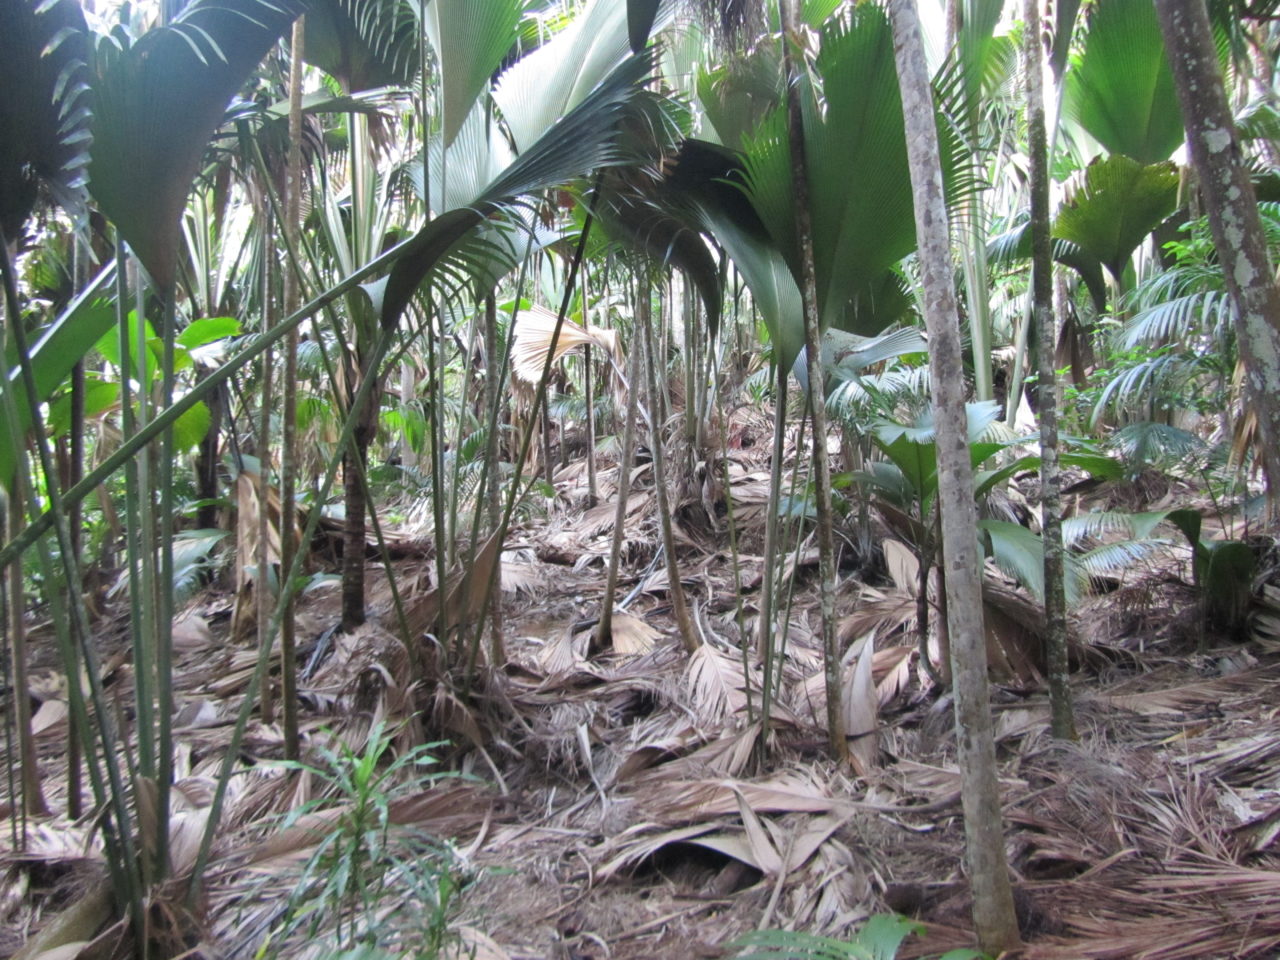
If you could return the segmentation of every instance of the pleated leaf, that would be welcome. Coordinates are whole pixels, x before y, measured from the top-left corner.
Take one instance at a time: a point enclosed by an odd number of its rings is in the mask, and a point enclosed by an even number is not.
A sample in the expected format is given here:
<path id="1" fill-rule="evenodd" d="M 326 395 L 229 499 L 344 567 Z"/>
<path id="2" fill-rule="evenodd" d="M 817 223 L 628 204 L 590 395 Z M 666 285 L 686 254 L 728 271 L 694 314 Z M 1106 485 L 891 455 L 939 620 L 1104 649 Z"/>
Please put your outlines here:
<path id="1" fill-rule="evenodd" d="M 1145 165 L 1167 160 L 1184 140 L 1182 117 L 1152 0 L 1098 0 L 1089 11 L 1083 51 L 1066 75 L 1063 104 L 1063 114 L 1113 153 L 1123 154 Z"/>
<path id="2" fill-rule="evenodd" d="M 428 38 L 436 54 L 438 75 L 441 88 L 441 117 L 445 144 L 452 143 L 480 94 L 487 88 L 489 80 L 518 39 L 518 31 L 525 5 L 524 0 L 433 0 L 424 7 L 424 24 Z"/>
<path id="3" fill-rule="evenodd" d="M 1044 550 L 1042 538 L 1027 528 L 1015 523 L 984 518 L 979 523 L 979 529 L 986 536 L 990 558 L 1002 572 L 1016 580 L 1038 600 L 1044 600 Z M 1064 578 L 1067 603 L 1072 606 L 1079 601 L 1087 586 L 1086 576 L 1074 556 L 1067 555 Z"/>
<path id="4" fill-rule="evenodd" d="M 1146 165 L 1119 154 L 1093 160 L 1085 171 L 1083 179 L 1071 193 L 1059 212 L 1054 227 L 1054 235 L 1074 243 L 1086 253 L 1101 262 L 1119 280 L 1132 254 L 1151 232 L 1176 209 L 1179 179 L 1174 163 L 1164 162 Z"/>
<path id="5" fill-rule="evenodd" d="M 40 3 L 35 0 L 0 0 L 0 88 L 5 91 L 0 103 L 0 227 L 8 241 L 16 240 L 34 207 L 40 187 L 46 188 L 74 216 L 81 212 L 89 143 L 85 21 L 77 0 Z"/>
<path id="6" fill-rule="evenodd" d="M 570 181 L 590 171 L 622 161 L 615 139 L 618 127 L 652 67 L 651 57 L 647 54 L 630 57 L 570 112 L 553 125 L 467 203 L 451 209 L 425 224 L 394 264 L 386 288 L 380 320 L 385 328 L 395 325 L 424 278 L 467 232 L 524 195 Z"/>
<path id="7" fill-rule="evenodd" d="M 525 151 L 562 117 L 585 99 L 628 55 L 627 4 L 618 0 L 591 0 L 567 27 L 504 71 L 492 95 L 501 111 L 517 150 Z M 665 15 L 660 12 L 657 24 L 664 23 Z"/>
<path id="8" fill-rule="evenodd" d="M 177 251 L 181 248 L 180 219 L 190 187 L 211 136 L 222 119 L 227 104 L 301 10 L 298 0 L 194 0 L 170 25 L 151 30 L 130 47 L 121 48 L 114 38 L 100 40 L 94 58 L 94 119 L 89 191 L 162 289 L 174 281 Z"/>
<path id="9" fill-rule="evenodd" d="M 388 86 L 405 86 L 416 76 L 420 64 L 419 27 L 414 8 L 402 0 L 307 0 L 304 49 L 304 61 L 332 75 L 348 94 Z"/>

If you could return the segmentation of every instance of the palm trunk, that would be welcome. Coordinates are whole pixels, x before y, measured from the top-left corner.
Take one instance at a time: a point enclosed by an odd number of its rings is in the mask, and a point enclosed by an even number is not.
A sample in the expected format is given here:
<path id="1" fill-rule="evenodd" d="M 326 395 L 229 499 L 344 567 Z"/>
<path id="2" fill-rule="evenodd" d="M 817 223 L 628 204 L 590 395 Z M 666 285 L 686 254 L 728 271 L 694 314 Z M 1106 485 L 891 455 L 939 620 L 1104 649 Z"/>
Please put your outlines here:
<path id="1" fill-rule="evenodd" d="M 298 336 L 296 328 L 287 335 L 283 348 L 284 360 L 281 461 L 281 510 L 280 527 L 282 576 L 291 568 L 298 545 L 295 536 L 297 457 L 297 366 Z M 298 228 L 301 215 L 302 167 L 301 155 L 304 17 L 294 21 L 291 42 L 289 142 L 287 164 L 287 187 L 284 231 L 292 249 L 297 249 Z M 281 692 L 285 758 L 296 761 L 300 753 L 297 694 L 296 632 L 293 584 L 282 582 L 281 587 L 285 600 L 281 631 Z M 284 312 L 288 316 L 297 310 L 300 300 L 299 279 L 292 265 L 286 265 L 283 283 Z"/>
<path id="2" fill-rule="evenodd" d="M 366 513 L 368 506 L 365 488 L 365 468 L 373 432 L 366 411 L 358 411 L 359 420 L 343 460 L 344 492 L 344 524 L 342 578 L 342 630 L 349 631 L 365 622 L 365 587 Z M 364 376 L 375 376 L 374 371 L 367 371 Z M 369 407 L 373 408 L 375 401 L 371 400 Z"/>
<path id="3" fill-rule="evenodd" d="M 484 387 L 485 423 L 487 427 L 484 470 L 489 528 L 491 535 L 501 529 L 502 520 L 499 462 L 498 412 L 503 396 L 500 370 L 503 366 L 498 357 L 497 299 L 491 294 L 484 298 L 484 342 L 486 373 Z M 502 596 L 500 586 L 490 591 L 490 664 L 496 668 L 505 663 L 506 657 L 503 633 Z M 482 506 L 477 502 L 475 511 L 480 512 Z"/>
<path id="4" fill-rule="evenodd" d="M 973 477 L 968 441 L 962 355 L 940 160 L 930 79 L 914 0 L 891 0 L 890 5 L 914 200 L 925 317 L 930 343 L 930 367 L 935 423 L 941 529 L 954 686 L 956 733 L 975 927 L 981 949 L 995 955 L 1020 943 L 1005 852 L 989 699 Z"/>
<path id="5" fill-rule="evenodd" d="M 1246 395 L 1260 431 L 1260 451 L 1273 513 L 1280 488 L 1280 404 L 1274 401 L 1280 393 L 1280 291 L 1276 288 L 1254 190 L 1242 156 L 1219 65 L 1213 34 L 1203 0 L 1160 0 L 1156 6 L 1183 114 L 1191 157 L 1197 172 L 1218 255 L 1235 312 L 1235 325 L 1238 347 L 1245 370 Z"/>
<path id="6" fill-rule="evenodd" d="M 654 354 L 650 297 L 651 292 L 647 277 L 642 276 L 637 315 L 643 361 L 650 401 L 650 442 L 652 450 L 655 491 L 668 576 L 668 590 L 673 608 L 673 614 L 686 652 L 693 653 L 699 649 L 699 641 L 694 631 L 682 585 L 678 560 L 676 556 L 670 501 L 666 483 L 665 454 L 663 448 L 662 422 L 656 416 L 656 399 L 659 379 L 656 373 L 658 361 Z"/>
<path id="7" fill-rule="evenodd" d="M 812 231 L 809 207 L 807 166 L 798 73 L 793 58 L 791 39 L 798 31 L 795 0 L 784 0 L 782 7 L 784 66 L 787 82 L 788 127 L 797 238 L 799 243 L 802 297 L 807 361 L 818 538 L 822 645 L 824 655 L 828 734 L 831 753 L 837 760 L 848 761 L 850 757 L 842 712 L 841 655 L 837 639 L 835 608 L 836 578 L 827 419 L 825 381 L 821 360 L 821 348 Z"/>
<path id="8" fill-rule="evenodd" d="M 616 493 L 617 500 L 605 594 L 603 600 L 600 622 L 597 635 L 599 645 L 604 646 L 612 644 L 612 618 L 620 565 L 620 555 L 625 536 L 625 524 L 630 488 L 630 476 L 635 440 L 635 425 L 638 403 L 638 391 L 642 374 L 640 364 L 633 362 L 628 364 L 627 403 L 621 449 L 619 456 L 619 474 Z M 640 332 L 637 328 L 633 333 L 633 337 L 638 337 Z"/>
<path id="9" fill-rule="evenodd" d="M 1064 739 L 1076 739 L 1069 676 L 1065 582 L 1065 550 L 1062 531 L 1058 437 L 1057 389 L 1055 363 L 1056 331 L 1053 304 L 1048 155 L 1044 112 L 1039 0 L 1024 0 L 1024 71 L 1026 78 L 1029 177 L 1031 201 L 1030 227 L 1032 251 L 1033 313 L 1038 341 L 1038 413 L 1040 426 L 1042 536 L 1044 555 L 1046 641 L 1053 736 Z"/>
<path id="10" fill-rule="evenodd" d="M 48 814 L 48 809 L 41 788 L 37 756 L 31 722 L 31 701 L 28 681 L 25 630 L 25 609 L 22 564 L 20 560 L 8 567 L 8 625 L 13 673 L 13 699 L 19 749 L 22 792 L 21 819 L 24 842 L 28 817 Z M 17 535 L 24 522 L 21 493 L 16 475 L 9 494 L 9 536 Z"/>

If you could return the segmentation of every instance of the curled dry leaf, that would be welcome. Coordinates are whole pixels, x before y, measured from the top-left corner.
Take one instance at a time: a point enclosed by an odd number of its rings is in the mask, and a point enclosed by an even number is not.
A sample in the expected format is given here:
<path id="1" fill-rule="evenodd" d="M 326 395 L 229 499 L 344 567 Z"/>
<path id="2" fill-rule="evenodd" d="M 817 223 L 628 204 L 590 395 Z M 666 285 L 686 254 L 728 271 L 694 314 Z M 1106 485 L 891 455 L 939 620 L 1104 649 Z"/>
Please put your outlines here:
<path id="1" fill-rule="evenodd" d="M 616 331 L 609 330 L 589 325 L 584 328 L 575 322 L 566 318 L 561 325 L 558 338 L 553 339 L 558 317 L 555 312 L 535 304 L 522 311 L 517 324 L 515 341 L 512 348 L 511 361 L 513 373 L 527 384 L 536 385 L 541 377 L 548 352 L 552 352 L 552 362 L 558 360 L 570 350 L 582 345 L 593 345 L 604 351 L 619 363 L 623 360 Z"/>

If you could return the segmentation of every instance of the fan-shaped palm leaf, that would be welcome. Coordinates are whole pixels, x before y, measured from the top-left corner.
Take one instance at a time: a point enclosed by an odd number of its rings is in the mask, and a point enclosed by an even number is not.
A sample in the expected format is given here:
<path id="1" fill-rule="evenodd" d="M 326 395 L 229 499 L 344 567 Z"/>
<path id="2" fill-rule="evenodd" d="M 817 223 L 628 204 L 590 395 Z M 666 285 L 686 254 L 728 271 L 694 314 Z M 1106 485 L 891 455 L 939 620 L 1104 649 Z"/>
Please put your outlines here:
<path id="1" fill-rule="evenodd" d="M 978 524 L 988 543 L 988 555 L 1000 570 L 1020 583 L 1038 599 L 1044 600 L 1044 553 L 1043 542 L 1037 534 L 1017 523 L 983 518 Z M 1087 577 L 1073 555 L 1067 555 L 1064 577 L 1068 605 L 1073 605 L 1079 601 L 1087 585 Z"/>
<path id="2" fill-rule="evenodd" d="M 86 27 L 79 4 L 73 0 L 40 3 L 33 0 L 3 0 L 0 8 L 0 88 L 6 91 L 0 102 L 0 174 L 0 231 L 11 241 L 18 237 L 36 202 L 39 188 L 44 185 L 64 208 L 76 216 L 83 204 L 84 170 L 89 142 L 86 73 Z"/>
<path id="3" fill-rule="evenodd" d="M 94 141 L 89 169 L 89 190 L 159 286 L 166 289 L 174 279 L 177 252 L 180 247 L 180 218 L 192 182 L 211 135 L 222 118 L 228 102 L 302 9 L 298 0 L 194 0 L 170 25 L 150 31 L 130 46 L 122 48 L 114 38 L 100 40 L 94 55 Z"/>
<path id="4" fill-rule="evenodd" d="M 524 0 L 433 0 L 423 8 L 424 26 L 437 58 L 441 97 L 441 118 L 445 145 L 451 144 L 479 96 L 517 40 L 519 25 L 526 5 Z"/>
<path id="5" fill-rule="evenodd" d="M 305 28 L 304 59 L 334 77 L 348 94 L 382 87 L 407 85 L 417 73 L 420 64 L 419 27 L 413 6 L 403 0 L 307 0 Z"/>
<path id="6" fill-rule="evenodd" d="M 1090 8 L 1083 51 L 1066 76 L 1063 104 L 1063 114 L 1113 153 L 1123 154 L 1143 165 L 1165 161 L 1184 139 L 1182 117 L 1152 0 L 1100 0 Z"/>
<path id="7" fill-rule="evenodd" d="M 567 182 L 589 171 L 623 161 L 617 145 L 617 130 L 652 66 L 650 56 L 644 54 L 628 58 L 570 111 L 544 133 L 464 205 L 450 209 L 427 223 L 406 246 L 393 268 L 386 289 L 381 316 L 383 327 L 395 326 L 411 298 L 428 273 L 465 234 L 525 194 Z"/>
<path id="8" fill-rule="evenodd" d="M 1075 270 L 1087 287 L 1098 311 L 1104 310 L 1107 297 L 1106 282 L 1101 261 L 1083 250 L 1079 245 L 1067 240 L 1055 237 L 1052 242 L 1052 255 L 1054 260 Z M 1007 266 L 1031 260 L 1031 237 L 1028 224 L 1025 222 L 991 239 L 986 250 L 988 262 L 991 266 Z"/>
<path id="9" fill-rule="evenodd" d="M 1176 209 L 1179 175 L 1175 164 L 1165 162 L 1146 165 L 1120 154 L 1094 160 L 1085 171 L 1083 179 L 1071 193 L 1058 214 L 1053 235 L 1072 242 L 1103 264 L 1119 282 L 1134 251 L 1151 232 Z"/>
<path id="10" fill-rule="evenodd" d="M 627 4 L 609 0 L 592 0 L 566 28 L 504 71 L 493 94 L 517 150 L 523 153 L 548 132 L 552 125 L 583 101 L 628 55 Z M 667 14 L 660 10 L 655 30 L 663 23 Z"/>

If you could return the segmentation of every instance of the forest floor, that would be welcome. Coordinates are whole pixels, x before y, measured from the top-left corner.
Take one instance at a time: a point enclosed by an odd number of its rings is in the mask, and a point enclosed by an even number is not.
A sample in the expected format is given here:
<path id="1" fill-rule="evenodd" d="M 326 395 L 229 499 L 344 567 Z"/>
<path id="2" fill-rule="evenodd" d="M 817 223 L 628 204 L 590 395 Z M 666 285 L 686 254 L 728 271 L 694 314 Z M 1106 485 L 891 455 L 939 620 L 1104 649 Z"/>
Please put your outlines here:
<path id="1" fill-rule="evenodd" d="M 845 713 L 857 759 L 852 769 L 827 759 L 815 557 L 803 542 L 784 572 L 794 588 L 781 682 L 766 736 L 760 716 L 761 667 L 753 656 L 744 675 L 740 625 L 751 631 L 760 585 L 769 424 L 760 412 L 745 413 L 727 439 L 738 542 L 737 578 L 715 484 L 687 485 L 677 517 L 680 567 L 701 647 L 685 654 L 671 616 L 648 463 L 635 468 L 620 596 L 629 599 L 608 650 L 594 644 L 613 524 L 616 465 L 601 463 L 599 506 L 587 506 L 584 462 L 560 470 L 548 514 L 512 530 L 502 556 L 504 664 L 479 665 L 469 694 L 440 665 L 467 657 L 423 643 L 412 666 L 381 566 L 370 564 L 370 624 L 338 636 L 339 589 L 324 585 L 305 595 L 299 625 L 304 737 L 363 750 L 377 721 L 395 730 L 397 747 L 446 740 L 435 752 L 464 773 L 391 799 L 390 820 L 451 843 L 450 863 L 469 881 L 451 904 L 451 927 L 481 960 L 610 960 L 729 956 L 724 945 L 743 932 L 771 926 L 846 937 L 873 914 L 894 910 L 924 924 L 899 955 L 913 959 L 972 944 L 950 703 L 924 675 L 914 641 L 916 602 L 898 550 L 880 548 L 888 532 L 873 525 L 868 543 L 845 542 L 839 606 L 846 656 Z M 1188 562 L 1171 543 L 1167 551 L 1086 601 L 1073 615 L 1077 741 L 1050 739 L 1033 608 L 991 571 L 993 701 L 1009 851 L 1027 960 L 1274 958 L 1280 951 L 1280 606 L 1265 585 L 1248 639 L 1199 645 Z M 240 751 L 191 956 L 252 957 L 280 918 L 314 847 L 337 813 L 287 814 L 324 795 L 317 779 L 280 766 L 282 731 L 254 717 Z M 249 687 L 256 649 L 232 635 L 235 592 L 209 587 L 192 602 L 177 630 L 177 782 L 170 848 L 179 872 L 192 861 L 236 713 Z M 4 827 L 1 957 L 9 955 L 102 880 L 92 817 L 73 823 L 58 815 L 32 820 L 21 853 Z M 46 800 L 56 815 L 66 810 L 66 712 L 47 623 L 32 626 L 37 735 Z M 455 586 L 433 590 L 434 561 L 410 514 L 400 529 L 390 522 L 397 587 L 415 632 L 443 604 L 466 620 Z M 125 604 L 108 595 L 98 627 L 107 688 L 122 706 L 132 697 Z M 1135 507 L 1182 505 L 1186 491 L 1164 487 L 1090 492 Z M 379 917 L 408 929 L 425 908 L 389 888 Z M 298 934 L 283 956 L 330 956 Z M 111 956 L 101 936 L 95 949 L 63 956 Z"/>

